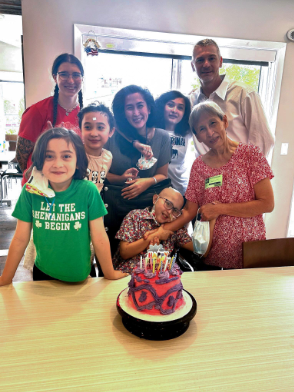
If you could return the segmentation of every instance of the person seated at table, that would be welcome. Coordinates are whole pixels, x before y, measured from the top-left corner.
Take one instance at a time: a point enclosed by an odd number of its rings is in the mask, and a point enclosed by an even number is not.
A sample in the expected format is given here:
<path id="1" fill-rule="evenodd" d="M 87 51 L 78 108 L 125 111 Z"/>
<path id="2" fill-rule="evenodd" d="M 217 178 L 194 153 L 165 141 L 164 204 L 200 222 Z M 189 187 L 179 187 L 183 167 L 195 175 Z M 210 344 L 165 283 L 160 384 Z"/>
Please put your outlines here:
<path id="1" fill-rule="evenodd" d="M 120 228 L 115 237 L 120 240 L 119 247 L 113 259 L 114 268 L 121 271 L 131 273 L 133 269 L 140 260 L 140 256 L 145 255 L 146 251 L 150 244 L 161 242 L 161 238 L 157 234 L 149 236 L 146 241 L 143 237 L 145 233 L 165 223 L 173 221 L 181 216 L 181 211 L 184 201 L 183 196 L 176 190 L 170 187 L 163 190 L 160 193 L 153 196 L 153 207 L 148 207 L 144 209 L 137 209 L 130 212 L 124 219 Z M 193 244 L 191 238 L 188 234 L 186 228 L 180 228 L 175 232 L 170 232 L 171 236 L 166 240 L 162 241 L 163 248 L 171 254 L 175 247 L 180 247 L 193 252 Z"/>
<path id="2" fill-rule="evenodd" d="M 18 220 L 15 234 L 12 240 L 3 273 L 0 279 L 0 285 L 6 285 L 11 283 L 29 240 L 32 226 L 34 233 L 33 237 L 37 253 L 33 273 L 33 280 L 47 280 L 56 279 L 68 282 L 79 282 L 84 280 L 88 277 L 91 268 L 90 259 L 90 237 L 93 243 L 96 254 L 99 258 L 106 279 L 119 279 L 127 275 L 113 269 L 109 241 L 103 225 L 103 217 L 106 211 L 96 186 L 92 182 L 83 180 L 86 174 L 88 160 L 81 139 L 75 132 L 62 128 L 54 128 L 42 134 L 38 139 L 32 155 L 32 160 L 34 168 L 32 173 L 36 177 L 34 184 L 29 181 L 23 189 L 12 214 Z M 38 188 L 37 178 L 39 178 L 42 192 Z"/>
<path id="3" fill-rule="evenodd" d="M 203 222 L 216 219 L 211 247 L 205 261 L 206 265 L 224 268 L 242 268 L 242 242 L 261 240 L 266 238 L 265 227 L 262 214 L 270 212 L 274 209 L 274 198 L 273 191 L 270 181 L 274 176 L 264 156 L 258 147 L 233 141 L 227 136 L 226 129 L 228 125 L 227 117 L 217 104 L 209 100 L 194 107 L 189 120 L 191 128 L 199 142 L 203 143 L 210 149 L 206 154 L 197 158 L 193 164 L 186 194 L 187 202 L 179 219 L 160 227 L 157 234 L 162 238 L 167 238 L 169 231 L 164 233 L 165 230 L 176 230 L 186 224 L 194 218 L 199 207 Z M 151 232 L 152 237 L 157 233 Z M 148 238 L 149 232 L 144 237 Z"/>

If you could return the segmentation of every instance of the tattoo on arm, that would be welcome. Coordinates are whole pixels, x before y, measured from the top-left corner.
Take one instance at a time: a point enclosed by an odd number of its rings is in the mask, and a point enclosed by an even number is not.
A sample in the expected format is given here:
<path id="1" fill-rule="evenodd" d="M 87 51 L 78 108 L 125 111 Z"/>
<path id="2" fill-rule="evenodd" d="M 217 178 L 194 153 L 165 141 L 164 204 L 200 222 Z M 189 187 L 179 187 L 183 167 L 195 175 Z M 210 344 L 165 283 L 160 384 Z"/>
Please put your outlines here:
<path id="1" fill-rule="evenodd" d="M 25 139 L 21 137 L 18 137 L 17 141 L 16 154 L 16 158 L 20 167 L 23 172 L 27 167 L 27 163 L 29 155 L 32 153 L 34 147 L 34 143 L 29 140 Z"/>

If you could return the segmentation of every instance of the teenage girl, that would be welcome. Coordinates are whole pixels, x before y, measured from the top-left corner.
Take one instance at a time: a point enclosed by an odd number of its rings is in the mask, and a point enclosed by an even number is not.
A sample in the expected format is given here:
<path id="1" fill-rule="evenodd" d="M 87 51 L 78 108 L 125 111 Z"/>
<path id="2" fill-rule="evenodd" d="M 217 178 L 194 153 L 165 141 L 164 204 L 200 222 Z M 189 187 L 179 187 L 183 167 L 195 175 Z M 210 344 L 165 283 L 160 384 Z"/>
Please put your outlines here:
<path id="1" fill-rule="evenodd" d="M 69 282 L 77 282 L 85 280 L 90 272 L 90 240 L 91 238 L 106 279 L 118 279 L 127 275 L 118 271 L 114 271 L 111 259 L 109 240 L 104 228 L 103 220 L 106 210 L 94 184 L 89 181 L 82 181 L 86 174 L 88 161 L 80 137 L 72 131 L 61 128 L 54 128 L 42 134 L 37 141 L 32 157 L 33 164 L 37 170 L 42 172 L 43 177 L 49 181 L 49 187 L 54 191 L 55 196 L 48 198 L 37 193 L 29 193 L 30 184 L 24 187 L 12 215 L 18 219 L 16 231 L 11 243 L 5 267 L 0 280 L 0 285 L 10 284 L 28 243 L 32 226 L 34 232 L 33 236 L 37 254 L 33 271 L 33 280 L 40 280 L 56 279 Z"/>
<path id="2" fill-rule="evenodd" d="M 22 171 L 26 172 L 31 165 L 31 155 L 37 139 L 42 132 L 57 125 L 73 130 L 80 135 L 77 116 L 79 111 L 83 106 L 83 99 L 81 90 L 84 71 L 82 64 L 76 57 L 70 54 L 64 53 L 57 57 L 54 62 L 52 68 L 52 74 L 55 84 L 54 95 L 36 103 L 28 108 L 23 114 L 20 126 L 16 154 L 17 160 Z M 24 174 L 22 185 L 28 180 L 30 172 Z"/>
<path id="3" fill-rule="evenodd" d="M 192 144 L 192 133 L 189 124 L 189 118 L 191 110 L 190 100 L 180 92 L 175 90 L 162 94 L 155 102 L 158 115 L 157 122 L 157 126 L 164 129 L 169 133 L 172 149 L 172 156 L 168 171 L 168 175 L 171 180 L 173 187 L 179 191 L 184 196 L 188 183 L 190 170 L 195 159 L 195 151 Z"/>
<path id="4" fill-rule="evenodd" d="M 184 196 L 187 186 L 191 167 L 196 157 L 195 150 L 192 144 L 192 133 L 189 124 L 189 117 L 191 110 L 191 105 L 189 99 L 180 92 L 175 90 L 173 90 L 162 94 L 160 97 L 155 100 L 156 110 L 157 115 L 156 124 L 158 128 L 164 129 L 169 133 L 172 149 L 171 161 L 168 167 L 168 176 L 171 180 L 172 186 Z M 133 146 L 139 150 L 145 147 L 137 143 Z"/>

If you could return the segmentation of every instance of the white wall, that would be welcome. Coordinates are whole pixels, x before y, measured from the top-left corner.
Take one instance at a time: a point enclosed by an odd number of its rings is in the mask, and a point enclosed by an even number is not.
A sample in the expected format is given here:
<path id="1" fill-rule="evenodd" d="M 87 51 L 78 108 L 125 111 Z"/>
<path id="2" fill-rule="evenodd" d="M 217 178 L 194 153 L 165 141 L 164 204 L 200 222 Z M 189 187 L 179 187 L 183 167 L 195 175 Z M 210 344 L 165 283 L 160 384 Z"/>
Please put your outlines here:
<path id="1" fill-rule="evenodd" d="M 22 0 L 25 71 L 26 93 L 27 106 L 49 95 L 53 87 L 50 77 L 50 68 L 55 57 L 64 52 L 73 52 L 73 27 L 74 23 L 112 27 L 209 36 L 284 42 L 286 33 L 290 28 L 294 28 L 294 0 L 217 0 L 154 0 Z M 268 238 L 278 238 L 286 236 L 294 176 L 294 123 L 293 119 L 294 105 L 294 43 L 289 43 L 287 46 L 276 132 L 276 145 L 273 156 L 272 166 L 275 176 L 272 182 L 274 189 L 276 206 L 274 212 L 266 217 Z M 281 142 L 289 142 L 289 151 L 287 156 L 279 155 Z"/>

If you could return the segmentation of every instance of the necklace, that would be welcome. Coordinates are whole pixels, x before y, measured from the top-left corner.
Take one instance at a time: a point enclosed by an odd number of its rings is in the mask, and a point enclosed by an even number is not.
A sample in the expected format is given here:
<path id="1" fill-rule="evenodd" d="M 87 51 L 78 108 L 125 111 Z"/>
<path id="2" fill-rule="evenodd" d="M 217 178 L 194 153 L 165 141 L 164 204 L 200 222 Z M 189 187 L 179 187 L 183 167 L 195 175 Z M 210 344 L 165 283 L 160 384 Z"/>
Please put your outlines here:
<path id="1" fill-rule="evenodd" d="M 58 102 L 59 106 L 60 106 L 65 110 L 66 114 L 67 117 L 78 105 L 78 103 L 75 103 L 75 106 L 70 109 L 68 109 L 61 105 L 60 102 Z"/>

